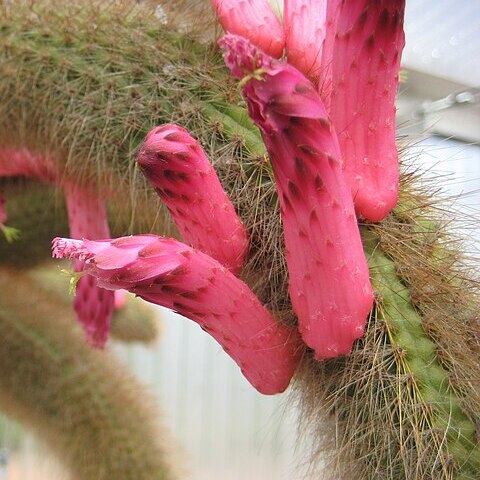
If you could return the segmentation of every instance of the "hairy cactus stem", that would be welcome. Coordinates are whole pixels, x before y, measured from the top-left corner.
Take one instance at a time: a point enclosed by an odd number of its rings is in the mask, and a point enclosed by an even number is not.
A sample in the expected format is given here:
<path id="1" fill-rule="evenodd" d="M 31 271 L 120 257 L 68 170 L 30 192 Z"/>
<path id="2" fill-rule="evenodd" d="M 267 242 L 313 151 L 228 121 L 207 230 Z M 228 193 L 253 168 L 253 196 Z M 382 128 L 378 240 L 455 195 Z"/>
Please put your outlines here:
<path id="1" fill-rule="evenodd" d="M 403 374 L 411 375 L 414 387 L 424 405 L 424 411 L 432 413 L 427 420 L 430 431 L 441 430 L 441 438 L 446 440 L 448 452 L 455 462 L 455 469 L 460 472 L 478 472 L 480 468 L 480 448 L 475 437 L 476 426 L 463 410 L 460 397 L 451 386 L 448 373 L 438 362 L 435 343 L 424 331 L 422 318 L 412 305 L 409 289 L 399 279 L 394 262 L 385 255 L 379 247 L 378 238 L 372 230 L 364 228 L 362 234 L 369 264 L 373 286 L 378 296 L 377 317 L 386 324 L 391 344 L 395 351 L 400 352 L 397 363 L 397 369 Z"/>
<path id="2" fill-rule="evenodd" d="M 85 480 L 171 480 L 179 478 L 174 460 L 173 438 L 166 428 L 161 425 L 153 407 L 154 401 L 143 388 L 109 352 L 95 350 L 87 346 L 73 321 L 71 309 L 45 288 L 32 280 L 27 273 L 12 269 L 3 269 L 0 273 L 0 285 L 2 292 L 0 300 L 0 409 L 35 433 L 52 451 L 67 470 L 68 477 Z"/>

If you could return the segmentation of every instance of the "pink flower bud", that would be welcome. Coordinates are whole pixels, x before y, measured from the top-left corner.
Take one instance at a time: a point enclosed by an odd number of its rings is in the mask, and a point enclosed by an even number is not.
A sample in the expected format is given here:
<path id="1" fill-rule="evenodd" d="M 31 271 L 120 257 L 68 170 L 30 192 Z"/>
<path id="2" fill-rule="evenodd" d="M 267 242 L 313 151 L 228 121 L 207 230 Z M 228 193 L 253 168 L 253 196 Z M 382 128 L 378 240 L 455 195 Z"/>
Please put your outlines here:
<path id="1" fill-rule="evenodd" d="M 113 240 L 93 241 L 78 241 L 58 238 L 53 241 L 53 256 L 59 258 L 69 257 L 85 261 L 85 271 L 96 278 L 99 286 L 110 289 L 125 289 L 152 303 L 167 307 L 195 321 L 215 338 L 240 367 L 244 375 L 259 392 L 266 394 L 274 394 L 285 390 L 301 359 L 303 348 L 297 330 L 277 323 L 246 284 L 211 257 L 173 239 L 167 239 L 153 235 L 138 235 Z"/>
<path id="2" fill-rule="evenodd" d="M 272 56 L 277 58 L 282 55 L 284 46 L 284 35 L 282 27 L 278 19 L 267 0 L 211 0 L 216 12 L 219 20 L 224 30 L 230 32 L 241 35 L 247 38 L 254 44 Z"/>
<path id="3" fill-rule="evenodd" d="M 345 173 L 350 186 L 358 215 L 372 221 L 381 221 L 397 203 L 399 176 L 398 157 L 395 139 L 395 98 L 397 90 L 401 55 L 404 43 L 403 21 L 405 2 L 385 0 L 352 0 L 342 3 L 335 40 L 333 63 L 333 86 L 331 108 L 331 117 L 339 136 L 339 141 L 345 165 Z"/>
<path id="4" fill-rule="evenodd" d="M 276 61 L 252 46 L 242 37 L 227 35 L 219 41 L 225 52 L 226 63 L 237 77 L 248 75 L 243 90 L 252 119 L 259 126 L 270 157 L 277 185 L 283 220 L 291 302 L 298 317 L 300 331 L 305 342 L 313 349 L 318 359 L 333 357 L 350 352 L 354 340 L 362 336 L 365 323 L 372 306 L 373 297 L 369 274 L 349 189 L 344 179 L 337 138 L 322 101 L 314 86 L 293 66 Z"/>
<path id="5" fill-rule="evenodd" d="M 211 256 L 227 267 L 235 274 L 240 273 L 249 245 L 247 233 L 232 204 L 223 189 L 215 171 L 198 142 L 192 138 L 186 130 L 176 125 L 166 125 L 152 129 L 140 150 L 137 160 L 139 167 L 167 206 L 185 242 Z"/>

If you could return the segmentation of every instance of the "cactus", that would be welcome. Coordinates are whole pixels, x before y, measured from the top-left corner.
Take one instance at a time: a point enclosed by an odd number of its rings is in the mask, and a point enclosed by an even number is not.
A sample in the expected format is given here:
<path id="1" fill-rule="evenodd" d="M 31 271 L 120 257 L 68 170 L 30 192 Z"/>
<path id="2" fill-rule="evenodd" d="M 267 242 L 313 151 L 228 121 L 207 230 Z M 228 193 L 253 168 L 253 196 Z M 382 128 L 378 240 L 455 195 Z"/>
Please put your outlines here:
<path id="1" fill-rule="evenodd" d="M 307 79 L 291 66 L 277 62 L 238 36 L 228 35 L 219 40 L 225 51 L 226 63 L 237 77 L 252 76 L 243 89 L 252 118 L 260 128 L 273 166 L 282 211 L 287 261 L 290 278 L 290 296 L 304 341 L 313 349 L 318 359 L 330 358 L 350 352 L 354 340 L 362 336 L 367 317 L 372 307 L 373 296 L 368 271 L 349 189 L 344 181 L 340 154 L 336 138 L 321 99 Z M 256 71 L 263 72 L 255 79 Z"/>
<path id="2" fill-rule="evenodd" d="M 207 332 L 214 337 L 239 366 L 245 376 L 258 391 L 265 394 L 279 393 L 286 389 L 301 359 L 303 348 L 295 329 L 280 325 L 260 303 L 250 289 L 216 261 L 204 254 L 174 240 L 150 235 L 141 235 L 130 237 L 121 237 L 112 241 L 82 241 L 56 238 L 53 243 L 53 255 L 57 258 L 71 258 L 85 262 L 85 272 L 95 277 L 101 287 L 111 289 L 123 288 L 150 302 L 170 308 L 195 321 Z"/>
<path id="3" fill-rule="evenodd" d="M 140 149 L 137 162 L 146 177 L 167 206 L 183 238 L 187 243 L 209 255 L 230 269 L 234 274 L 238 274 L 242 269 L 248 248 L 248 237 L 244 226 L 236 214 L 233 206 L 224 191 L 213 168 L 200 145 L 183 129 L 174 125 L 165 125 L 151 131 Z M 92 238 L 85 234 L 85 238 Z"/>
<path id="4" fill-rule="evenodd" d="M 174 451 L 169 433 L 151 416 L 152 401 L 144 390 L 110 354 L 93 350 L 86 345 L 72 318 L 69 307 L 58 303 L 56 298 L 35 284 L 23 273 L 3 268 L 0 274 L 1 295 L 0 302 L 0 335 L 2 339 L 0 351 L 0 408 L 35 431 L 40 438 L 49 445 L 75 478 L 86 480 L 126 479 L 163 480 L 178 478 L 167 454 Z"/>
<path id="5" fill-rule="evenodd" d="M 0 104 L 0 145 L 26 145 L 31 151 L 56 152 L 58 162 L 77 179 L 93 178 L 106 188 L 115 187 L 117 215 L 112 224 L 121 236 L 124 232 L 153 231 L 164 234 L 167 227 L 155 197 L 150 195 L 133 166 L 136 148 L 153 125 L 175 121 L 185 127 L 204 146 L 233 205 L 249 231 L 251 247 L 241 276 L 265 305 L 288 325 L 296 324 L 288 296 L 288 282 L 279 205 L 269 163 L 259 140 L 258 130 L 242 120 L 243 103 L 217 52 L 207 43 L 196 42 L 184 29 L 190 18 L 187 10 L 172 23 L 159 26 L 147 4 L 126 7 L 116 3 L 79 5 L 41 1 L 35 3 L 35 15 L 31 15 L 30 3 L 19 1 L 13 10 L 6 3 L 0 7 L 0 96 L 9 100 Z M 432 213 L 432 194 L 414 197 L 418 187 L 411 182 L 413 175 L 403 173 L 398 207 L 383 221 L 367 228 L 375 233 L 374 259 L 386 262 L 390 269 L 386 280 L 371 273 L 376 288 L 398 288 L 393 273 L 410 294 L 404 293 L 403 307 L 408 303 L 420 320 L 425 336 L 416 345 L 410 332 L 402 332 L 403 322 L 392 319 L 395 310 L 381 307 L 383 295 L 378 295 L 363 338 L 356 342 L 349 356 L 317 362 L 309 351 L 294 382 L 295 400 L 304 406 L 300 416 L 300 438 L 309 439 L 308 448 L 320 449 L 322 440 L 333 443 L 331 457 L 319 456 L 312 459 L 312 470 L 317 458 L 328 467 L 320 478 L 472 479 L 477 477 L 478 440 L 472 444 L 472 431 L 479 422 L 480 402 L 478 383 L 480 341 L 478 337 L 478 296 L 468 274 L 457 268 L 461 250 L 444 230 L 445 207 Z M 443 399 L 446 393 L 433 385 L 423 386 L 422 370 L 427 358 L 440 381 L 448 381 L 448 400 L 454 408 L 447 413 Z M 415 361 L 411 361 L 397 345 L 406 345 Z M 34 249 L 25 248 L 23 261 L 34 256 Z M 391 334 L 387 324 L 398 326 Z M 431 343 L 435 348 L 435 358 L 431 358 Z M 368 248 L 374 244 L 366 237 Z M 184 21 L 181 32 L 176 26 Z"/>
<path id="6" fill-rule="evenodd" d="M 242 36 L 250 39 L 253 43 L 272 56 L 277 58 L 282 55 L 285 43 L 285 38 L 283 30 L 277 17 L 273 11 L 271 6 L 267 0 L 212 0 L 219 22 L 225 30 Z"/>
<path id="7" fill-rule="evenodd" d="M 405 1 L 387 1 L 354 0 L 342 3 L 337 24 L 333 58 L 333 84 L 331 104 L 331 117 L 336 130 L 339 134 L 339 141 L 345 165 L 345 172 L 352 190 L 357 212 L 362 217 L 372 221 L 378 221 L 384 218 L 397 203 L 399 178 L 398 157 L 395 141 L 395 104 L 401 55 L 404 44 L 403 21 Z"/>
<path id="8" fill-rule="evenodd" d="M 342 424 L 346 427 L 335 439 L 335 452 L 327 463 L 332 478 L 378 478 L 475 479 L 479 470 L 480 450 L 477 434 L 480 402 L 478 387 L 478 320 L 475 311 L 478 300 L 474 285 L 459 262 L 458 245 L 451 243 L 452 234 L 445 231 L 445 211 L 442 205 L 432 205 L 432 190 L 419 187 L 416 178 L 411 174 L 403 177 L 403 190 L 400 204 L 384 222 L 361 230 L 376 295 L 376 302 L 364 338 L 356 344 L 349 358 L 332 360 L 319 364 L 305 366 L 304 378 L 299 374 L 297 387 L 303 392 L 303 428 L 309 431 L 317 453 L 331 454 L 331 438 L 325 438 L 325 426 L 309 428 L 320 415 L 333 415 L 337 425 Z M 319 381 L 315 390 L 305 388 L 312 369 L 316 370 Z"/>

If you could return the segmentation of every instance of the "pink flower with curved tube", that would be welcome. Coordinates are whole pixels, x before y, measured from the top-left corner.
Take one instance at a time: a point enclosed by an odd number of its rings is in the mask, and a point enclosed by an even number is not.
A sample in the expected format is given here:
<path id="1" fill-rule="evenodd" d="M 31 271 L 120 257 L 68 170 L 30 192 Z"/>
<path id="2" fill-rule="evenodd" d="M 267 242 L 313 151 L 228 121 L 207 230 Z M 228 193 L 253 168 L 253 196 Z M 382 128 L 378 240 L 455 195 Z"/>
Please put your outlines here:
<path id="1" fill-rule="evenodd" d="M 267 0 L 211 0 L 216 11 L 218 19 L 225 31 L 241 35 L 249 39 L 253 43 L 272 56 L 277 58 L 282 55 L 285 43 L 284 33 L 281 25 L 278 19 Z"/>
<path id="2" fill-rule="evenodd" d="M 95 277 L 99 286 L 109 289 L 125 289 L 150 302 L 170 308 L 196 322 L 215 338 L 240 367 L 244 375 L 258 391 L 267 395 L 284 391 L 299 364 L 303 351 L 303 346 L 296 329 L 279 324 L 271 315 L 245 283 L 240 280 L 218 262 L 207 255 L 175 240 L 151 235 L 138 235 L 103 241 L 75 240 L 56 238 L 53 242 L 53 256 L 59 258 L 69 257 L 86 263 L 84 272 Z"/>
<path id="3" fill-rule="evenodd" d="M 243 38 L 231 34 L 223 37 L 219 42 L 224 51 L 225 60 L 235 76 L 245 81 L 243 92 L 247 102 L 250 116 L 260 129 L 273 167 L 283 220 L 291 301 L 299 322 L 299 329 L 305 342 L 313 348 L 318 359 L 333 357 L 350 352 L 354 340 L 362 336 L 367 317 L 372 307 L 373 297 L 368 268 L 355 215 L 351 194 L 343 175 L 341 157 L 335 132 L 321 99 L 314 86 L 294 67 L 271 58 Z"/>
<path id="4" fill-rule="evenodd" d="M 399 179 L 398 155 L 395 140 L 395 98 L 397 90 L 401 55 L 404 44 L 403 22 L 405 1 L 377 0 L 352 0 L 342 3 L 337 24 L 333 61 L 333 86 L 331 106 L 331 117 L 338 135 L 345 166 L 345 174 L 350 186 L 358 215 L 372 221 L 381 221 L 397 204 Z"/>
<path id="5" fill-rule="evenodd" d="M 33 152 L 26 148 L 6 147 L 0 148 L 0 177 L 22 176 L 36 179 L 47 182 L 53 183 L 59 179 L 57 166 L 53 158 L 49 156 Z"/>
<path id="6" fill-rule="evenodd" d="M 227 267 L 235 274 L 240 274 L 249 245 L 248 235 L 232 204 L 223 189 L 216 173 L 198 142 L 184 129 L 176 125 L 168 124 L 153 129 L 147 136 L 139 152 L 137 163 L 144 174 L 168 208 L 185 242 L 211 256 Z"/>

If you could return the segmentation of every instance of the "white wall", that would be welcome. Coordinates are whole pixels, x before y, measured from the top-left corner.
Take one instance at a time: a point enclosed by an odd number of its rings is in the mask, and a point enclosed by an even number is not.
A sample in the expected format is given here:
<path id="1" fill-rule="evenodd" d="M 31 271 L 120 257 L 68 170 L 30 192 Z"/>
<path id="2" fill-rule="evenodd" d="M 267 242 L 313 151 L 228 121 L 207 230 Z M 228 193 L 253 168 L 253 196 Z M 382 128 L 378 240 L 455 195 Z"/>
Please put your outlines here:
<path id="1" fill-rule="evenodd" d="M 235 363 L 226 355 L 216 342 L 195 324 L 166 309 L 158 308 L 164 330 L 158 343 L 153 349 L 146 349 L 142 346 L 132 347 L 117 346 L 116 350 L 150 387 L 158 397 L 167 417 L 167 421 L 185 448 L 191 460 L 194 480 L 245 480 L 296 479 L 292 469 L 294 461 L 295 424 L 291 409 L 286 408 L 286 395 L 269 397 L 258 394 L 243 377 Z"/>

